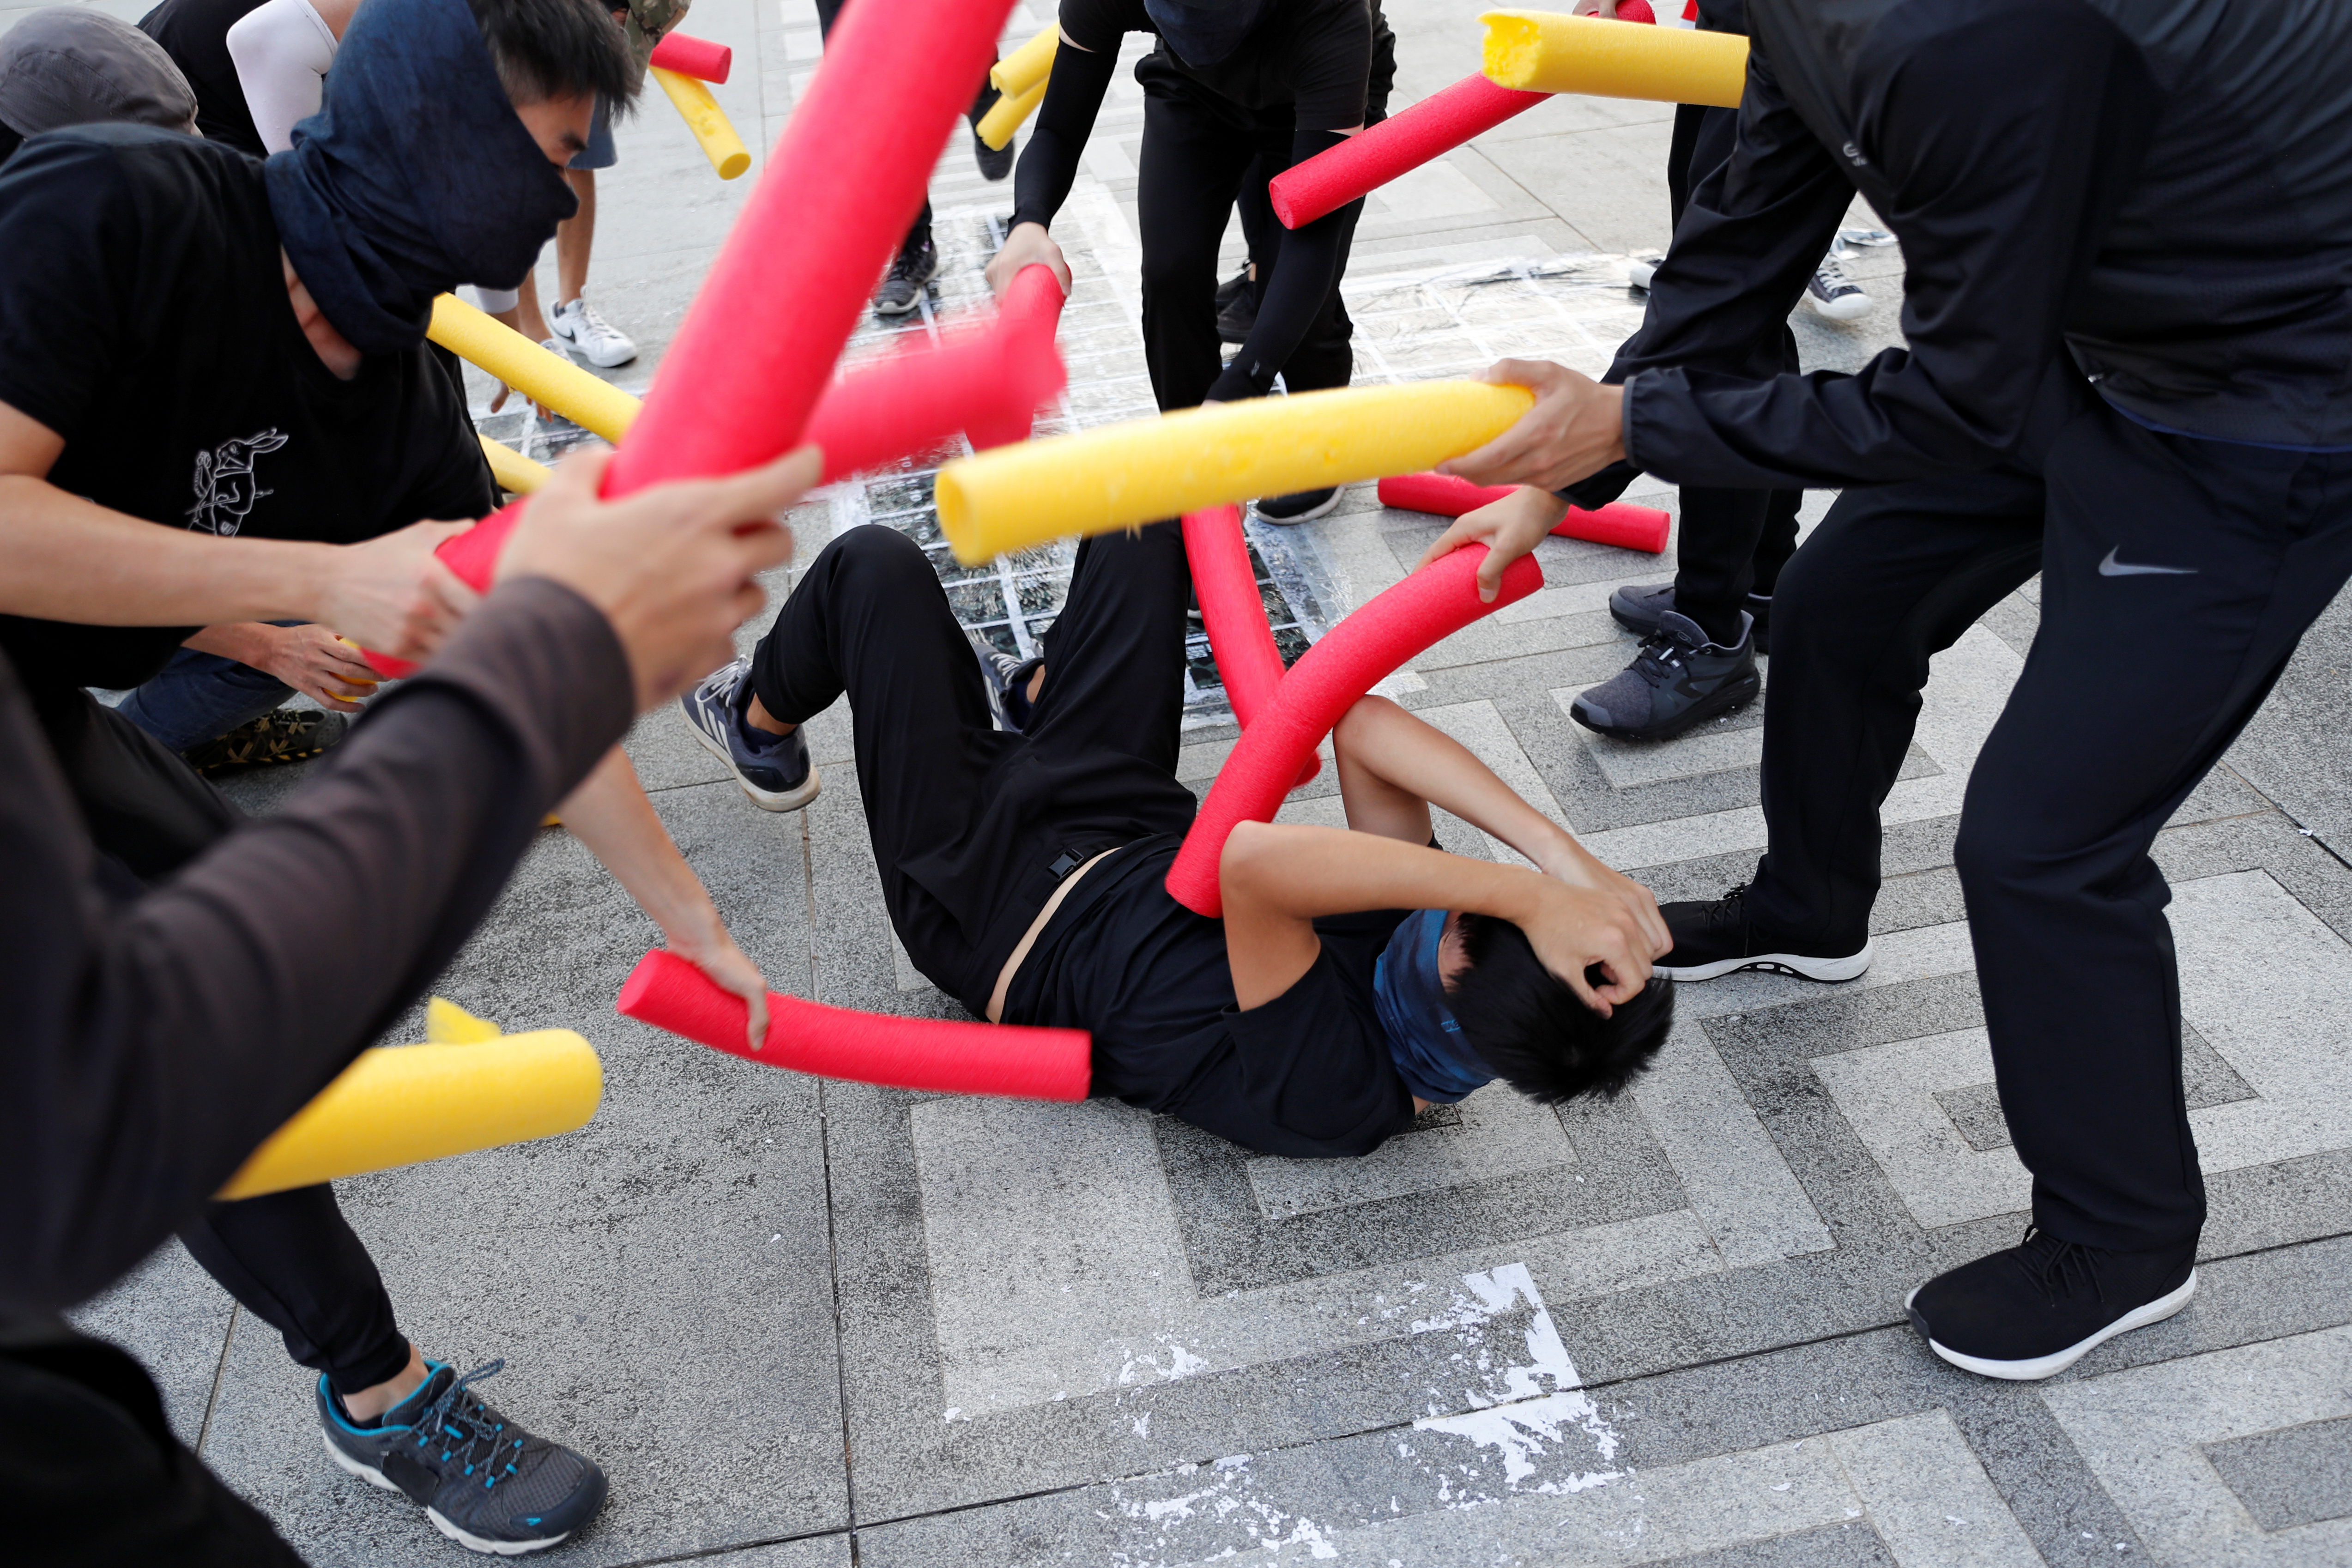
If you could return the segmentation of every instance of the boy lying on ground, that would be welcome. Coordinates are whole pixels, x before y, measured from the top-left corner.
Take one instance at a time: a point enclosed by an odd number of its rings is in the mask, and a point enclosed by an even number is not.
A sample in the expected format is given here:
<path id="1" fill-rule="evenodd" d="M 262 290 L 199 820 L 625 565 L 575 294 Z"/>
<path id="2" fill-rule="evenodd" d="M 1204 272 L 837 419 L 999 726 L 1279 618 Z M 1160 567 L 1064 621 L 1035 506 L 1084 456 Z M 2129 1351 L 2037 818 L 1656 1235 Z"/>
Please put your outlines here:
<path id="1" fill-rule="evenodd" d="M 682 700 L 698 735 L 761 806 L 788 811 L 813 800 L 819 784 L 798 725 L 847 693 L 853 712 L 859 786 L 891 921 L 918 970 L 990 1021 L 1087 1027 L 1094 1036 L 1094 1092 L 1175 1116 L 1261 1152 L 1304 1157 L 1360 1155 L 1407 1127 L 1427 1104 L 1454 1102 L 1496 1075 L 1546 1102 L 1621 1089 L 1648 1063 L 1671 1024 L 1671 989 L 1649 972 L 1668 939 L 1650 893 L 1602 866 L 1459 745 L 1382 698 L 1359 701 L 1333 735 L 1349 829 L 1243 824 L 1221 858 L 1223 920 L 1192 914 L 1162 885 L 1197 802 L 1177 777 L 1187 582 L 1180 531 L 1167 525 L 1090 539 L 1080 549 L 1066 605 L 1048 634 L 1023 731 L 997 728 L 987 678 L 920 548 L 895 530 L 867 525 L 841 535 L 815 560 L 754 654 L 713 674 Z M 1449 856 L 1433 847 L 1433 803 L 1509 844 L 1546 871 Z"/>

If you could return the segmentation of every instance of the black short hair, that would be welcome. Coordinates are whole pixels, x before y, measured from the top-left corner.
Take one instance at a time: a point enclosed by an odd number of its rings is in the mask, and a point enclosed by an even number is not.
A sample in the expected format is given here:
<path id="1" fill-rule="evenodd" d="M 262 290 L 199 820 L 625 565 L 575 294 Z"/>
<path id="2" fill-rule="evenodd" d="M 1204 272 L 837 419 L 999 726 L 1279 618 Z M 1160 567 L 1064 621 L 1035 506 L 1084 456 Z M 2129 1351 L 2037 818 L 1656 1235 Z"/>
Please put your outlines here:
<path id="1" fill-rule="evenodd" d="M 600 0 L 468 0 L 500 80 L 511 99 L 520 104 L 574 94 L 602 99 L 619 113 L 633 105 L 642 81 L 622 26 Z"/>
<path id="2" fill-rule="evenodd" d="M 1469 967 L 1455 977 L 1448 999 L 1466 1041 L 1488 1068 L 1520 1092 L 1542 1103 L 1558 1104 L 1589 1093 L 1614 1098 L 1648 1067 L 1671 1028 L 1674 1005 L 1671 982 L 1654 977 L 1640 994 L 1616 1005 L 1605 1020 L 1589 1007 L 1565 982 L 1543 966 L 1519 926 L 1498 918 L 1461 911 L 1454 918 Z M 1586 976 L 1592 985 L 1605 983 L 1596 965 Z"/>

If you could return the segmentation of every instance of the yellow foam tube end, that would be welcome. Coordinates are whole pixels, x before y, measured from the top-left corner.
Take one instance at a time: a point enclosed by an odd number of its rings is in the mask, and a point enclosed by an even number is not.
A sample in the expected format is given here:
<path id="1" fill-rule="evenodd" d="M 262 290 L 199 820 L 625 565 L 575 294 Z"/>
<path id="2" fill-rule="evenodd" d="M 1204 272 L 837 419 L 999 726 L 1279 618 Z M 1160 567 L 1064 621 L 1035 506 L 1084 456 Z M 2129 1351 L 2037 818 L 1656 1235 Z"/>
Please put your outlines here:
<path id="1" fill-rule="evenodd" d="M 990 82 L 1005 97 L 1019 97 L 1045 80 L 1058 47 L 1060 32 L 1057 21 L 1050 24 L 1013 53 L 996 62 L 990 71 Z"/>
<path id="2" fill-rule="evenodd" d="M 457 1005 L 438 995 L 429 997 L 425 1016 L 426 1042 L 434 1044 L 475 1044 L 500 1037 L 504 1032 L 495 1022 L 474 1016 Z"/>
<path id="3" fill-rule="evenodd" d="M 1540 11 L 1503 10 L 1484 13 L 1483 73 L 1497 85 L 1517 89 L 1737 108 L 1742 99 L 1748 42 L 1738 35 L 1653 26 Z"/>
<path id="4" fill-rule="evenodd" d="M 551 470 L 545 466 L 486 436 L 478 436 L 497 483 L 509 493 L 519 495 L 532 493 L 546 484 L 551 477 Z"/>
<path id="5" fill-rule="evenodd" d="M 479 1044 L 432 1044 L 369 1049 L 257 1151 L 216 1196 L 225 1200 L 246 1198 L 566 1132 L 591 1121 L 602 1098 L 601 1065 L 593 1048 L 576 1032 L 556 1029 L 506 1036 Z"/>
<path id="6" fill-rule="evenodd" d="M 639 410 L 640 401 L 577 366 L 568 359 L 542 348 L 469 304 L 446 293 L 435 299 L 428 337 L 527 396 L 617 446 Z"/>
<path id="7" fill-rule="evenodd" d="M 971 565 L 1059 537 L 1108 531 L 1266 495 L 1284 494 L 1421 470 L 1471 451 L 1505 431 L 1534 405 L 1526 388 L 1463 380 L 1318 391 L 1185 411 L 991 450 L 945 465 L 937 475 L 934 499 L 943 531 L 961 563 Z"/>
<path id="8" fill-rule="evenodd" d="M 377 679 L 357 676 L 341 676 L 337 678 L 345 684 L 354 686 L 363 685 L 372 687 L 380 683 Z M 338 636 L 338 642 L 359 652 L 363 652 L 359 644 L 347 637 Z"/>
<path id="9" fill-rule="evenodd" d="M 992 150 L 1000 151 L 1009 144 L 1018 129 L 1041 103 L 1048 84 L 1047 80 L 1041 79 L 1027 90 L 1016 96 L 1003 96 L 984 114 L 975 129 L 976 135 Z"/>
<path id="10" fill-rule="evenodd" d="M 705 81 L 651 66 L 648 70 L 672 101 L 721 180 L 732 180 L 749 170 L 751 156 Z"/>

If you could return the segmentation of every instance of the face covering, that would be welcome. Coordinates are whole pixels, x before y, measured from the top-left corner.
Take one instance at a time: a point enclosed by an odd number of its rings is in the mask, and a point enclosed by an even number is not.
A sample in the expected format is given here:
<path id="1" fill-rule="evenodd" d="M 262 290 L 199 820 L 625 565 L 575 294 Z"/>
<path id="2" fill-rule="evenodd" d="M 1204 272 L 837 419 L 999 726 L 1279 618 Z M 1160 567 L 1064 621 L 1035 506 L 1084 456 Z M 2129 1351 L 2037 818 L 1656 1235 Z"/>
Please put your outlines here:
<path id="1" fill-rule="evenodd" d="M 364 353 L 403 353 L 422 342 L 433 297 L 466 281 L 501 289 L 515 286 L 577 202 L 517 114 L 499 78 L 467 0 L 369 0 L 356 14 L 326 80 L 322 110 L 296 126 L 292 149 L 270 157 L 266 167 L 268 195 L 283 245 L 300 279 L 336 331 Z"/>
<path id="2" fill-rule="evenodd" d="M 1433 1103 L 1454 1104 L 1493 1079 L 1472 1052 L 1447 1005 L 1440 958 L 1446 910 L 1424 910 L 1409 916 L 1396 930 L 1375 967 L 1375 1005 L 1398 1070 L 1412 1095 Z"/>
<path id="3" fill-rule="evenodd" d="M 1147 16 L 1168 46 L 1185 64 L 1201 68 L 1222 62 L 1234 52 L 1270 6 L 1270 0 L 1144 0 Z"/>

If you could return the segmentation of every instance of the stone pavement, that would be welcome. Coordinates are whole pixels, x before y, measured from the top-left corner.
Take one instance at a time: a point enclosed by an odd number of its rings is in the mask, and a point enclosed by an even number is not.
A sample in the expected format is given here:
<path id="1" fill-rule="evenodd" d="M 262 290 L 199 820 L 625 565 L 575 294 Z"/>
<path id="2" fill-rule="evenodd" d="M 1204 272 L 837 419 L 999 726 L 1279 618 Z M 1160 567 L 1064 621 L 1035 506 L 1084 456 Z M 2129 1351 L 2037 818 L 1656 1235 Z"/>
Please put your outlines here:
<path id="1" fill-rule="evenodd" d="M 1625 1099 L 1550 1112 L 1492 1087 L 1359 1162 L 1270 1160 L 1129 1109 L 956 1100 L 800 1079 L 682 1046 L 610 1014 L 620 979 L 656 933 L 572 840 L 549 831 L 440 990 L 508 1026 L 577 1027 L 604 1055 L 609 1089 L 597 1121 L 568 1137 L 341 1184 L 413 1335 L 436 1357 L 509 1360 L 491 1396 L 608 1467 L 611 1507 L 559 1560 L 586 1565 L 700 1560 L 730 1568 L 1242 1562 L 1733 1565 L 2318 1564 L 2352 1560 L 2352 869 L 2346 717 L 2352 607 L 2331 610 L 2248 735 L 2159 840 L 2182 963 L 2189 1086 L 2213 1203 L 2198 1301 L 2040 1386 L 1994 1384 L 1936 1362 L 1901 1321 L 1904 1293 L 1933 1272 L 2016 1239 L 2027 1194 L 1996 1103 L 1950 847 L 1968 769 L 2034 635 L 2030 585 L 1941 657 L 1889 821 L 1874 969 L 1839 989 L 1754 974 L 1686 989 L 1660 1063 Z M 1551 103 L 1372 199 L 1349 281 L 1366 381 L 1459 373 L 1509 353 L 1596 368 L 1639 315 L 1621 258 L 1664 243 L 1664 108 Z M 1557 540 L 1543 546 L 1544 593 L 1435 647 L 1386 687 L 1663 897 L 1708 896 L 1746 877 L 1759 848 L 1758 707 L 1663 748 L 1605 742 L 1568 721 L 1565 701 L 1631 657 L 1603 605 L 1616 584 L 1660 578 L 1672 563 Z M 631 751 L 670 830 L 779 990 L 882 1012 L 950 1016 L 890 938 L 866 847 L 840 709 L 811 725 L 825 793 L 800 816 L 756 812 L 665 712 L 639 723 Z M 462 1556 L 402 1506 L 324 1463 L 301 1373 L 173 1246 L 85 1316 L 148 1358 L 188 1439 L 320 1563 L 456 1563 Z M 749 181 L 721 186 L 658 99 L 623 133 L 624 163 L 606 181 L 594 293 L 647 352 L 613 379 L 642 389 Z M 1135 330 L 1134 165 L 1140 93 L 1118 81 L 1059 232 L 1080 279 L 1063 329 L 1074 384 L 1055 421 L 1082 426 L 1148 411 Z M 1430 519 L 1381 510 L 1365 486 L 1317 524 L 1255 532 L 1271 605 L 1303 640 L 1403 574 L 1437 530 Z M 751 141 L 771 143 L 820 52 L 807 1 L 700 0 L 690 26 L 739 51 L 722 102 Z M 1022 647 L 1057 605 L 1068 553 L 1050 549 L 972 574 L 941 564 L 961 614 L 1001 646 Z M 961 145 L 941 160 L 940 310 L 968 301 L 1010 193 L 981 183 Z M 803 559 L 838 529 L 878 522 L 935 542 L 924 463 L 801 507 Z M 1402 99 L 1434 91 L 1475 64 L 1470 8 L 1398 0 Z M 1809 366 L 1851 367 L 1895 338 L 1900 258 L 1866 248 L 1852 266 L 1881 301 L 1855 328 L 1797 319 Z M 1194 660 L 1184 774 L 1202 788 L 1235 733 L 1205 655 Z M 1286 818 L 1337 820 L 1328 783 L 1301 792 Z M 262 809 L 296 781 L 276 774 L 236 786 Z M 560 448 L 512 412 L 484 427 Z M 1463 824 L 1444 824 L 1450 848 L 1501 853 Z"/>

